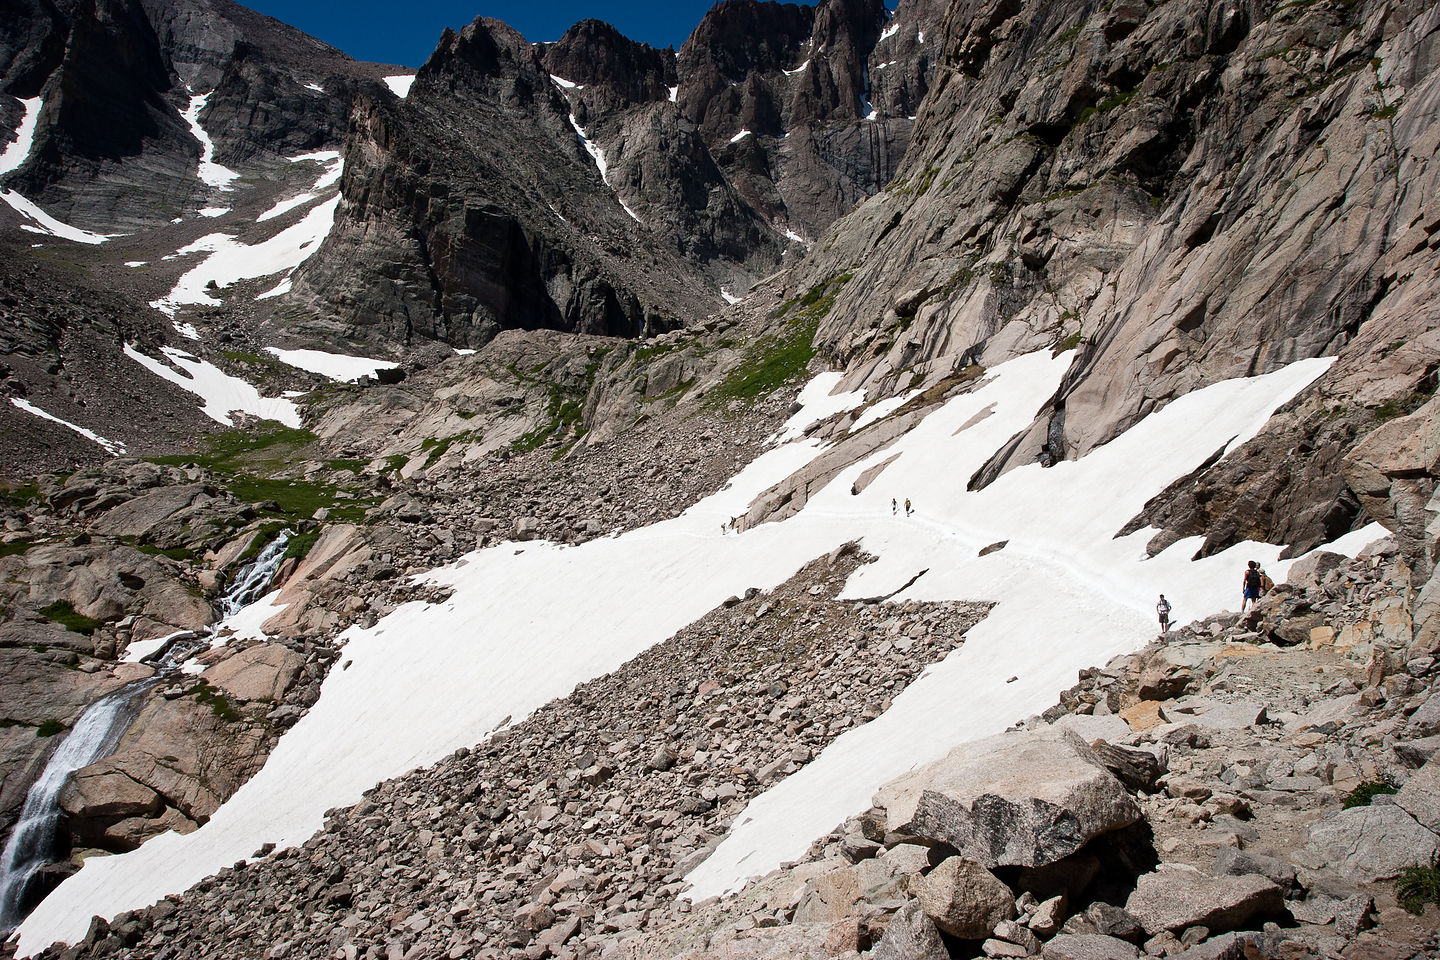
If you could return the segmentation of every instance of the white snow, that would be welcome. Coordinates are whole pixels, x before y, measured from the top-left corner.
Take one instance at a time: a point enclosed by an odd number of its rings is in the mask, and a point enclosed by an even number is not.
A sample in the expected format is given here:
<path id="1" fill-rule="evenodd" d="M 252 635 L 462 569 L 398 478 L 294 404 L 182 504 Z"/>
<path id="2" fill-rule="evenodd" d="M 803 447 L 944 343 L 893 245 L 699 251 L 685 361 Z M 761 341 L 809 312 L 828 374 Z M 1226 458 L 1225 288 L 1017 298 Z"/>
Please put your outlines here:
<path id="1" fill-rule="evenodd" d="M 0 188 L 0 198 L 21 215 L 31 220 L 33 224 L 22 224 L 21 229 L 29 232 L 47 235 L 82 243 L 93 245 L 102 243 L 117 235 L 103 235 L 72 226 L 56 219 L 47 214 L 38 206 L 17 192 Z"/>
<path id="2" fill-rule="evenodd" d="M 878 70 L 882 70 L 896 65 L 899 61 L 889 61 L 877 65 L 874 69 Z"/>
<path id="3" fill-rule="evenodd" d="M 456 355 L 467 356 L 477 353 L 476 349 L 470 348 L 453 348 Z"/>
<path id="4" fill-rule="evenodd" d="M 344 161 L 340 151 L 319 151 L 287 158 L 291 163 L 304 162 L 315 162 L 323 165 L 323 170 L 313 185 L 306 191 L 295 196 L 278 201 L 269 209 L 257 217 L 257 222 L 263 222 L 278 217 L 291 210 L 315 200 L 324 192 L 338 183 L 343 173 Z"/>
<path id="5" fill-rule="evenodd" d="M 306 89 L 321 93 L 323 94 L 325 91 L 323 86 L 319 84 L 311 82 L 304 85 Z"/>
<path id="6" fill-rule="evenodd" d="M 580 139 L 582 146 L 595 162 L 603 183 L 612 190 L 617 202 L 628 215 L 638 223 L 644 224 L 638 214 L 628 206 L 609 183 L 608 178 L 608 166 L 604 154 L 603 149 L 589 139 L 572 111 L 569 117 L 570 123 Z"/>
<path id="7" fill-rule="evenodd" d="M 796 233 L 788 227 L 780 232 L 788 239 L 795 243 L 799 243 L 807 247 L 810 245 L 810 241 Z"/>
<path id="8" fill-rule="evenodd" d="M 175 321 L 172 320 L 172 326 L 176 332 L 189 339 L 200 341 L 201 337 L 199 331 L 192 323 Z"/>
<path id="9" fill-rule="evenodd" d="M 288 350 L 267 346 L 266 351 L 273 355 L 283 363 L 339 381 L 354 381 L 365 376 L 374 376 L 378 370 L 394 368 L 395 362 L 307 349 Z"/>
<path id="10" fill-rule="evenodd" d="M 669 97 L 668 95 L 669 102 L 673 103 L 678 102 L 678 85 L 669 88 Z"/>
<path id="11" fill-rule="evenodd" d="M 208 102 L 213 90 L 204 94 L 192 95 L 188 107 L 181 115 L 189 127 L 194 137 L 200 143 L 202 152 L 197 172 L 198 178 L 207 185 L 227 191 L 233 189 L 233 182 L 239 178 L 239 174 L 213 161 L 214 143 L 199 122 L 199 115 Z"/>
<path id="12" fill-rule="evenodd" d="M 810 60 L 808 58 L 797 67 L 792 70 L 786 70 L 782 69 L 783 73 L 788 76 L 794 76 L 806 70 L 810 64 Z"/>
<path id="13" fill-rule="evenodd" d="M 921 44 L 925 43 L 925 39 L 923 30 L 917 31 L 917 41 Z"/>
<path id="14" fill-rule="evenodd" d="M 896 34 L 901 27 L 897 21 L 893 20 L 884 29 L 879 37 L 879 41 L 883 41 Z"/>
<path id="15" fill-rule="evenodd" d="M 124 266 L 131 268 L 135 268 L 142 267 L 147 265 L 147 261 L 125 261 Z"/>
<path id="16" fill-rule="evenodd" d="M 732 305 L 740 302 L 744 297 L 738 297 L 732 294 L 725 288 L 721 286 L 720 293 L 721 297 L 728 304 Z"/>
<path id="17" fill-rule="evenodd" d="M 109 440 L 90 430 L 55 416 L 35 406 L 27 400 L 16 397 L 10 397 L 11 404 L 17 408 L 38 417 L 65 427 L 94 442 L 113 455 L 125 453 L 126 449 L 123 443 Z"/>
<path id="18" fill-rule="evenodd" d="M 729 143 L 733 144 L 738 142 L 743 139 L 752 135 L 752 132 L 748 129 L 741 129 L 739 132 L 730 138 Z"/>
<path id="19" fill-rule="evenodd" d="M 18 98 L 24 109 L 21 121 L 16 130 L 16 139 L 7 145 L 3 153 L 0 153 L 0 176 L 9 173 L 22 165 L 27 158 L 32 147 L 42 101 L 40 97 L 25 99 Z"/>
<path id="20" fill-rule="evenodd" d="M 273 287 L 257 295 L 255 300 L 261 300 L 273 298 L 290 292 L 293 287 L 291 277 L 287 276 Z"/>
<path id="21" fill-rule="evenodd" d="M 180 306 L 188 304 L 214 305 L 220 303 L 205 289 L 212 281 L 219 289 L 240 280 L 258 278 L 291 271 L 313 254 L 332 227 L 339 200 L 338 195 L 325 203 L 318 205 L 300 221 L 268 239 L 252 245 L 243 244 L 228 234 L 210 234 L 180 249 L 176 255 L 183 256 L 195 253 L 209 253 L 202 262 L 185 273 L 167 296 L 150 304 L 173 317 Z"/>
<path id="22" fill-rule="evenodd" d="M 87 244 L 102 244 L 111 237 L 74 227 L 48 215 L 37 205 L 15 191 L 0 189 L 0 199 L 32 223 L 20 225 L 23 230 Z M 32 149 L 39 115 L 43 104 L 41 97 L 18 100 L 25 109 L 16 132 L 16 139 L 9 143 L 0 155 L 0 177 L 18 168 L 24 163 Z"/>
<path id="23" fill-rule="evenodd" d="M 396 75 L 382 78 L 382 80 L 396 96 L 403 100 L 407 98 L 415 79 L 415 75 Z"/>
<path id="24" fill-rule="evenodd" d="M 216 218 L 230 212 L 231 207 L 205 207 L 198 211 L 200 216 L 208 218 Z"/>
<path id="25" fill-rule="evenodd" d="M 877 119 L 877 111 L 873 105 L 867 97 L 861 96 L 860 102 L 863 113 L 861 119 L 865 121 L 873 121 Z"/>
<path id="26" fill-rule="evenodd" d="M 901 407 L 911 399 L 920 394 L 922 390 L 916 389 L 901 395 L 880 400 L 864 410 L 852 425 L 849 432 L 853 433 L 872 423 L 882 419 Z"/>
<path id="27" fill-rule="evenodd" d="M 1153 559 L 1143 555 L 1150 530 L 1115 540 L 1114 533 L 1151 497 L 1311 382 L 1330 361 L 1303 361 L 1264 377 L 1223 383 L 1182 397 L 1079 462 L 1017 468 L 980 493 L 964 489 L 972 472 L 1029 422 L 1054 392 L 1073 355 L 1042 352 L 997 366 L 974 391 L 945 403 L 892 446 L 843 471 L 791 518 L 725 536 L 720 525 L 823 449 L 812 439 L 785 444 L 760 457 L 723 490 L 669 521 L 573 547 L 533 541 L 478 550 L 422 579 L 455 590 L 443 604 L 406 603 L 371 628 L 346 631 L 342 664 L 325 679 L 321 699 L 279 742 L 263 769 L 193 834 L 160 836 L 131 853 L 90 860 L 42 903 L 20 928 L 20 954 L 84 936 L 92 912 L 108 916 L 178 891 L 271 841 L 282 847 L 302 842 L 321 826 L 325 809 L 352 803 L 371 785 L 479 742 L 497 727 L 614 668 L 746 587 L 774 588 L 809 560 L 855 538 L 880 559 L 852 576 L 845 595 L 860 597 L 888 594 L 926 570 L 897 600 L 984 599 L 998 604 L 961 647 L 918 679 L 884 716 L 843 736 L 806 768 L 754 800 L 716 853 L 691 875 L 696 898 L 720 892 L 803 852 L 809 841 L 865 807 L 878 784 L 964 741 L 995 732 L 1051 703 L 1077 671 L 1153 638 L 1153 597 L 1162 589 L 1188 620 L 1235 603 L 1236 568 L 1255 558 L 1283 576 L 1278 547 L 1250 543 L 1193 563 L 1196 541 L 1181 541 Z M 853 394 L 830 396 L 839 378 L 831 374 L 803 391 L 808 405 L 786 430 L 858 401 Z M 894 457 L 884 471 L 857 497 L 849 492 L 860 471 Z M 914 518 L 892 517 L 890 497 L 911 497 L 919 510 Z M 980 558 L 981 546 L 1008 538 L 1007 548 Z"/>
<path id="28" fill-rule="evenodd" d="M 554 83 L 566 90 L 583 90 L 584 86 L 558 76 L 553 74 L 548 75 Z"/>
<path id="29" fill-rule="evenodd" d="M 816 375 L 801 391 L 796 401 L 802 408 L 783 424 L 772 440 L 783 443 L 799 439 L 810 426 L 833 415 L 854 409 L 864 402 L 865 391 L 859 390 L 836 394 L 831 393 L 843 377 L 840 373 L 831 371 Z"/>
<path id="30" fill-rule="evenodd" d="M 141 641 L 133 641 L 126 646 L 125 653 L 120 662 L 129 663 L 137 663 L 164 647 L 166 643 L 175 637 L 190 633 L 186 629 L 163 636 Z"/>
<path id="31" fill-rule="evenodd" d="M 156 375 L 200 397 L 204 402 L 202 412 L 225 426 L 234 426 L 233 411 L 251 415 L 263 419 L 274 420 L 291 427 L 300 427 L 299 411 L 292 400 L 262 397 L 254 386 L 239 378 L 228 374 L 206 361 L 201 360 L 176 348 L 167 346 L 161 348 L 166 360 L 156 359 L 143 354 L 132 343 L 124 345 L 124 352 Z"/>

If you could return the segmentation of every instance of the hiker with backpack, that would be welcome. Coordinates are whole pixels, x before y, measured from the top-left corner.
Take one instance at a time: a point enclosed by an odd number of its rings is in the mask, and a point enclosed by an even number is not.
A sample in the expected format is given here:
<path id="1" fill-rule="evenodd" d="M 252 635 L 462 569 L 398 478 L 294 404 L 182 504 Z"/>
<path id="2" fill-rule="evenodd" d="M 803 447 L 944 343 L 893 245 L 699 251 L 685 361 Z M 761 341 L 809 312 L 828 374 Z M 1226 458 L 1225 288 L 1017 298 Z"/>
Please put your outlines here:
<path id="1" fill-rule="evenodd" d="M 1262 573 L 1257 562 L 1251 560 L 1248 564 L 1242 580 L 1242 602 L 1241 613 L 1245 613 L 1248 605 L 1252 610 L 1262 591 Z"/>
<path id="2" fill-rule="evenodd" d="M 1170 626 L 1170 620 L 1171 606 L 1162 593 L 1156 607 L 1162 634 L 1168 633 Z"/>

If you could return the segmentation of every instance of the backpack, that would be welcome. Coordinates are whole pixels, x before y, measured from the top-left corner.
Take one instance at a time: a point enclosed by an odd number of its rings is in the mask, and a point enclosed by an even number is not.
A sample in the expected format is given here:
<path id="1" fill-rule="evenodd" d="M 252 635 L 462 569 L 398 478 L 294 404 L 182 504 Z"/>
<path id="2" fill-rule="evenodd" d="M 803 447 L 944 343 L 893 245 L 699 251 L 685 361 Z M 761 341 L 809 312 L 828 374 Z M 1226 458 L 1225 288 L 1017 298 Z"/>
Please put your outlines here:
<path id="1" fill-rule="evenodd" d="M 1161 615 L 1168 616 L 1171 611 L 1171 606 L 1168 601 L 1163 601 L 1157 607 L 1158 611 Z"/>
<path id="2" fill-rule="evenodd" d="M 1267 592 L 1274 588 L 1274 581 L 1266 574 L 1262 570 L 1260 573 L 1259 585 L 1261 592 Z"/>
<path id="3" fill-rule="evenodd" d="M 1256 570 L 1252 568 L 1247 570 L 1244 576 L 1244 584 L 1246 589 L 1258 592 L 1261 588 L 1263 582 L 1260 573 Z"/>

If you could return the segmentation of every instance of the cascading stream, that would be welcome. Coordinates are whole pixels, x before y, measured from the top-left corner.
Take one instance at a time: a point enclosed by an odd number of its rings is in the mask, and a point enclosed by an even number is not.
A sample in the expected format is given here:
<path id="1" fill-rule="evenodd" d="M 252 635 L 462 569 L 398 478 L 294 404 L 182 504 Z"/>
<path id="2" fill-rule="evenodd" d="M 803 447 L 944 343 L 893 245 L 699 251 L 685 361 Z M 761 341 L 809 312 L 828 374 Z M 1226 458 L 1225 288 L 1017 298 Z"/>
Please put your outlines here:
<path id="1" fill-rule="evenodd" d="M 111 755 L 145 703 L 142 695 L 178 669 L 180 662 L 209 643 L 230 618 L 256 599 L 269 585 L 284 556 L 292 531 L 285 529 L 250 563 L 242 568 L 220 602 L 220 617 L 198 646 L 172 647 L 156 658 L 157 675 L 124 686 L 91 704 L 58 746 L 28 793 L 21 814 L 0 856 L 0 937 L 15 928 L 38 899 L 31 895 L 38 873 L 54 860 L 56 836 L 60 818 L 59 796 L 73 773 Z"/>

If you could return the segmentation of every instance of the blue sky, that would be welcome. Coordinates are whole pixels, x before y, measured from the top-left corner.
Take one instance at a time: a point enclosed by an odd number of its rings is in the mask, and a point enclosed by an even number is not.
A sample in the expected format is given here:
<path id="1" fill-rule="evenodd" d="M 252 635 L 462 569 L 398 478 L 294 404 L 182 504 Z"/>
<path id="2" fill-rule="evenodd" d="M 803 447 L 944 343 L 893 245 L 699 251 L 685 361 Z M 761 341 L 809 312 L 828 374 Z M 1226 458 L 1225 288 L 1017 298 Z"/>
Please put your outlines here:
<path id="1" fill-rule="evenodd" d="M 532 41 L 556 41 L 574 22 L 591 17 L 608 21 L 628 37 L 660 47 L 673 46 L 678 49 L 711 6 L 714 0 L 669 0 L 659 4 L 610 0 L 565 0 L 558 2 L 511 0 L 413 0 L 404 4 L 374 0 L 242 0 L 246 5 L 305 31 L 358 59 L 418 67 L 430 54 L 445 26 L 460 28 L 482 14 L 505 21 Z"/>

